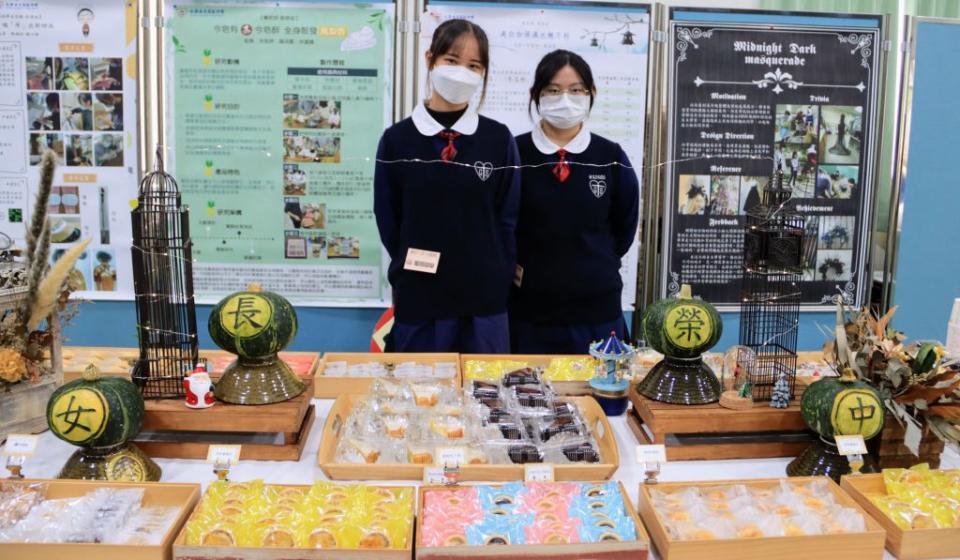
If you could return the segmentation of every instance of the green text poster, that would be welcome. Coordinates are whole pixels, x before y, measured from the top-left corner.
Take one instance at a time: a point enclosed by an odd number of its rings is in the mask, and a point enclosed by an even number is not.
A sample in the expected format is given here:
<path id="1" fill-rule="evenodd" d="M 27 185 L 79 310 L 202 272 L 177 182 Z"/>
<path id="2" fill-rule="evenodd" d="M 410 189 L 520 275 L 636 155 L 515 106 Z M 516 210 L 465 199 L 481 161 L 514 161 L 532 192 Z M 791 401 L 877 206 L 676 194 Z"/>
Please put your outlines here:
<path id="1" fill-rule="evenodd" d="M 382 251 L 372 209 L 373 160 L 380 135 L 389 122 L 391 102 L 393 4 L 374 4 L 355 7 L 262 7 L 189 4 L 175 7 L 168 43 L 168 60 L 172 60 L 169 118 L 174 123 L 172 138 L 176 173 L 185 202 L 191 208 L 195 287 L 198 296 L 221 296 L 255 282 L 301 303 L 335 303 L 381 302 L 383 284 Z"/>

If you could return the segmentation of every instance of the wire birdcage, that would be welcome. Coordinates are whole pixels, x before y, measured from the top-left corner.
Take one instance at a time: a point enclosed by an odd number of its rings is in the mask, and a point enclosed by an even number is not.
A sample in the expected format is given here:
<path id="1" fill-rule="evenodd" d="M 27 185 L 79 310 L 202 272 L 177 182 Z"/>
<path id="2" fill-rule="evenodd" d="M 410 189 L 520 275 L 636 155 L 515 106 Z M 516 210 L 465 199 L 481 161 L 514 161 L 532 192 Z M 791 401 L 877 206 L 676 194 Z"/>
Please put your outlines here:
<path id="1" fill-rule="evenodd" d="M 796 352 L 801 294 L 799 283 L 801 279 L 805 218 L 786 205 L 792 195 L 791 189 L 783 184 L 783 172 L 778 170 L 768 184 L 760 204 L 747 210 L 746 229 L 744 244 L 744 270 L 741 294 L 740 345 L 750 347 L 756 354 L 756 362 L 748 373 L 753 386 L 753 398 L 757 401 L 770 400 L 775 383 L 781 375 L 785 377 L 790 390 L 790 398 L 794 396 L 797 358 Z"/>
<path id="2" fill-rule="evenodd" d="M 131 376 L 145 398 L 175 398 L 184 396 L 183 378 L 198 362 L 198 343 L 192 269 L 192 243 L 189 233 L 189 209 L 182 205 L 180 191 L 174 178 L 165 172 L 161 153 L 158 148 L 154 170 L 143 177 L 139 185 L 138 205 L 132 212 L 133 239 L 132 252 L 139 347 L 139 358 Z"/>

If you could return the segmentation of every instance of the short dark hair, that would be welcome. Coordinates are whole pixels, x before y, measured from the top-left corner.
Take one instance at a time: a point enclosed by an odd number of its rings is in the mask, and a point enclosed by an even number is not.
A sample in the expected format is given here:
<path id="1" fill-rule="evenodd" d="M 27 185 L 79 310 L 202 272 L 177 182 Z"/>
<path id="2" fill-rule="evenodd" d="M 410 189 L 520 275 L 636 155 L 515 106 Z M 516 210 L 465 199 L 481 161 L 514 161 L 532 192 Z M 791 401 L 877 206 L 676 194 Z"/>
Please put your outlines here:
<path id="1" fill-rule="evenodd" d="M 462 19 L 450 19 L 438 26 L 433 35 L 429 49 L 431 56 L 431 64 L 428 70 L 432 69 L 436 64 L 438 59 L 449 52 L 461 37 L 465 35 L 472 35 L 477 41 L 481 64 L 484 69 L 484 73 L 481 100 L 482 104 L 486 94 L 490 64 L 489 59 L 489 42 L 486 34 L 480 26 L 470 21 Z"/>
<path id="2" fill-rule="evenodd" d="M 581 56 L 568 50 L 559 49 L 546 54 L 539 63 L 535 71 L 534 82 L 530 90 L 530 107 L 535 106 L 539 112 L 539 99 L 541 94 L 549 85 L 556 74 L 567 65 L 571 66 L 580 77 L 583 84 L 589 92 L 591 110 L 594 104 L 596 87 L 590 66 Z"/>

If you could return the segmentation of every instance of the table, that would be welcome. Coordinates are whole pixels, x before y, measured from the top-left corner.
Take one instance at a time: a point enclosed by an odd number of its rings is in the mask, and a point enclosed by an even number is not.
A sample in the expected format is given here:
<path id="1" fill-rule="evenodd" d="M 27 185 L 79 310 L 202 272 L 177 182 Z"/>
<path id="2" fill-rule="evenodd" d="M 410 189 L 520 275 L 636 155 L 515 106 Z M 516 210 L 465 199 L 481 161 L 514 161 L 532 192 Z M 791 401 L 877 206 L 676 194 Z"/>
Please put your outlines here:
<path id="1" fill-rule="evenodd" d="M 316 462 L 324 421 L 334 401 L 315 399 L 317 421 L 309 435 L 303 455 L 299 462 L 279 461 L 245 461 L 232 468 L 230 475 L 231 480 L 241 481 L 260 478 L 269 483 L 305 484 L 327 479 Z M 659 477 L 663 482 L 771 478 L 784 477 L 789 458 L 707 461 L 678 461 L 665 464 Z M 622 481 L 635 505 L 644 475 L 635 458 L 636 441 L 627 424 L 625 416 L 610 418 L 621 456 L 621 465 L 612 479 Z M 48 431 L 41 435 L 37 453 L 28 459 L 22 471 L 27 478 L 54 478 L 76 448 L 58 439 Z M 216 479 L 210 464 L 200 460 L 167 459 L 154 459 L 163 470 L 162 481 L 199 483 L 205 486 Z M 960 451 L 954 446 L 949 446 L 942 457 L 941 468 L 948 469 L 960 468 Z M 375 484 L 418 485 L 414 481 L 375 482 Z M 894 560 L 893 556 L 885 550 L 885 560 Z"/>

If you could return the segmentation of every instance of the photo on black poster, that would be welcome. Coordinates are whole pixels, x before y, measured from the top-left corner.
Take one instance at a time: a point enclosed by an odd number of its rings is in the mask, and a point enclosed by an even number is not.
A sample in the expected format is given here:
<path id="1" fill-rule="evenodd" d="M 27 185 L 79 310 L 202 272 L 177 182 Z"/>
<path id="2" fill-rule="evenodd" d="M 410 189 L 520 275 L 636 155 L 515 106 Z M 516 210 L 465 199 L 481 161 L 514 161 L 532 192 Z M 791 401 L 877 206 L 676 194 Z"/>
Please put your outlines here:
<path id="1" fill-rule="evenodd" d="M 873 122 L 877 88 L 879 27 L 835 27 L 766 25 L 671 21 L 670 31 L 669 160 L 665 214 L 666 240 L 662 285 L 666 296 L 678 293 L 682 284 L 691 284 L 695 294 L 719 306 L 730 308 L 738 305 L 746 212 L 761 201 L 774 169 L 783 170 L 784 183 L 794 191 L 790 205 L 806 218 L 802 282 L 803 308 L 810 310 L 829 306 L 841 292 L 848 304 L 860 306 L 869 286 L 866 258 L 868 247 L 875 143 Z"/>

